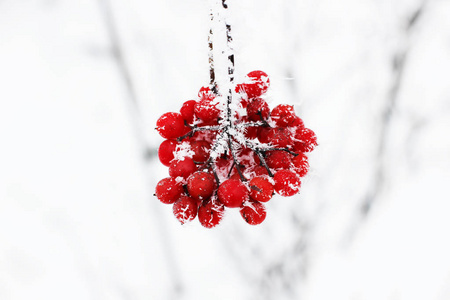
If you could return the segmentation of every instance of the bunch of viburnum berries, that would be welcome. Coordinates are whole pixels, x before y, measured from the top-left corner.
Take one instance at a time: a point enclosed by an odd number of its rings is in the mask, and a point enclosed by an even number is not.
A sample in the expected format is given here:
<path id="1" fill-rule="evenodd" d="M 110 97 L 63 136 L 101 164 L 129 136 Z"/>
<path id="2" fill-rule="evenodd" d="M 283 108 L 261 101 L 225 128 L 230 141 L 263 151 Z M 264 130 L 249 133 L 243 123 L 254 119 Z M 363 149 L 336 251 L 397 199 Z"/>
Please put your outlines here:
<path id="1" fill-rule="evenodd" d="M 201 88 L 198 95 L 200 99 L 186 101 L 178 112 L 165 113 L 158 119 L 156 129 L 165 140 L 160 145 L 158 155 L 162 164 L 169 167 L 169 177 L 162 179 L 156 186 L 156 196 L 162 203 L 173 204 L 173 214 L 183 224 L 192 220 L 198 215 L 199 221 L 204 227 L 211 228 L 217 225 L 222 219 L 226 208 L 239 208 L 241 214 L 247 223 L 254 225 L 260 224 L 266 217 L 265 203 L 271 199 L 275 192 L 282 196 L 293 196 L 299 192 L 302 177 L 308 172 L 309 166 L 306 153 L 312 151 L 317 144 L 317 138 L 313 131 L 305 127 L 301 118 L 296 115 L 293 106 L 281 104 L 271 110 L 263 97 L 271 84 L 267 74 L 261 71 L 253 71 L 248 74 L 244 83 L 236 85 L 234 95 L 230 92 L 228 97 L 224 97 L 206 87 Z"/>

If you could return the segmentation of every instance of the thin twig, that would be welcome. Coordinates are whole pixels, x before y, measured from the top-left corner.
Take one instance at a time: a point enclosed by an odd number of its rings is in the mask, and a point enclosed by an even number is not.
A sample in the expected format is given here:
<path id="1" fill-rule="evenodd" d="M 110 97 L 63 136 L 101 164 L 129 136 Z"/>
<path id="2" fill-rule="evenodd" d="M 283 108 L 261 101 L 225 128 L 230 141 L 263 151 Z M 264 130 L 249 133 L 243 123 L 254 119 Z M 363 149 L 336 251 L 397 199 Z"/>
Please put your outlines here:
<path id="1" fill-rule="evenodd" d="M 270 151 L 284 151 L 294 156 L 298 156 L 299 154 L 292 151 L 287 148 L 261 148 L 260 151 L 265 152 L 263 153 Z"/>
<path id="2" fill-rule="evenodd" d="M 270 177 L 272 177 L 274 176 L 266 162 L 266 161 L 263 155 L 259 149 L 252 143 L 248 141 L 246 142 L 246 146 L 255 152 L 258 156 L 262 165 L 265 167 Z"/>
<path id="3" fill-rule="evenodd" d="M 227 175 L 227 178 L 230 178 L 231 174 L 231 173 L 233 169 L 236 164 L 236 162 L 234 159 L 233 162 L 229 171 Z"/>
<path id="4" fill-rule="evenodd" d="M 220 186 L 220 180 L 217 174 L 216 165 L 215 167 L 215 162 L 213 161 L 212 160 L 210 165 L 214 176 L 218 186 L 219 184 Z"/>
<path id="5" fill-rule="evenodd" d="M 240 168 L 239 162 L 236 157 L 235 152 L 233 148 L 231 136 L 232 135 L 228 135 L 228 143 L 230 151 L 232 155 L 233 160 L 233 164 L 234 164 L 239 175 L 241 179 L 241 181 L 246 181 L 246 180 L 241 171 Z"/>
<path id="6" fill-rule="evenodd" d="M 176 139 L 179 141 L 181 141 L 188 137 L 192 137 L 196 132 L 203 131 L 217 131 L 221 129 L 223 127 L 219 126 L 206 126 L 198 127 L 194 126 L 191 131 L 182 136 Z"/>

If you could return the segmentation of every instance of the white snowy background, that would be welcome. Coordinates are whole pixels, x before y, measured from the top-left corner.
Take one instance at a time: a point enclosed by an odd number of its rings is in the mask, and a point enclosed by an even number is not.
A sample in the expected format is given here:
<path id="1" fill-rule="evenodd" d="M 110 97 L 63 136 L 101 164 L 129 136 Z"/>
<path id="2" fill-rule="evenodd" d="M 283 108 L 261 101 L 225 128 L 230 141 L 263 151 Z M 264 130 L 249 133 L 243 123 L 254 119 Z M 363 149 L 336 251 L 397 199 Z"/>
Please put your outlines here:
<path id="1" fill-rule="evenodd" d="M 178 110 L 183 102 L 196 96 L 199 87 L 208 83 L 207 38 L 209 16 L 207 0 L 1 0 L 0 5 L 0 299 L 88 299 L 99 300 L 183 299 L 419 300 L 450 300 L 450 0 L 229 0 L 229 19 L 233 27 L 237 79 L 258 68 L 272 76 L 271 104 L 292 103 L 307 125 L 318 133 L 320 146 L 310 155 L 311 169 L 298 196 L 287 198 L 276 197 L 268 203 L 268 217 L 262 225 L 253 228 L 245 223 L 236 211 L 230 211 L 221 226 L 208 231 L 197 222 L 180 227 L 170 209 L 152 196 L 156 182 L 168 174 L 155 155 L 161 139 L 154 130 L 156 119 L 164 112 Z"/>

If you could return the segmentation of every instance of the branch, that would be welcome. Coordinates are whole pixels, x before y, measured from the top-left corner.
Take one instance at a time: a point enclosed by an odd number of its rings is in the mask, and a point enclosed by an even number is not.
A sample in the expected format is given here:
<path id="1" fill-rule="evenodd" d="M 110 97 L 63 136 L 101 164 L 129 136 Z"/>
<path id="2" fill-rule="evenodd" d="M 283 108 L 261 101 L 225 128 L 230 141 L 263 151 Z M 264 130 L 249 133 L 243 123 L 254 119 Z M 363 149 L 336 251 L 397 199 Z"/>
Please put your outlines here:
<path id="1" fill-rule="evenodd" d="M 232 89 L 234 82 L 234 71 L 235 67 L 234 60 L 234 52 L 232 44 L 233 38 L 232 40 L 231 33 L 231 25 L 227 22 L 226 18 L 224 18 L 224 22 L 226 27 L 227 46 L 228 72 L 228 77 L 229 83 L 230 85 L 228 89 L 227 102 L 227 119 L 231 121 L 231 112 L 230 105 L 232 101 L 232 95 L 233 91 Z M 228 7 L 227 3 L 226 5 L 226 0 L 222 0 L 222 8 L 223 6 L 225 12 L 227 11 Z"/>
<path id="2" fill-rule="evenodd" d="M 126 91 L 128 92 L 128 96 L 130 111 L 136 138 L 143 153 L 142 158 L 145 163 L 149 159 L 149 153 L 157 155 L 157 150 L 152 147 L 148 147 L 145 138 L 141 111 L 136 93 L 135 88 L 130 69 L 125 59 L 124 48 L 119 36 L 116 23 L 113 14 L 110 2 L 109 0 L 98 0 L 100 12 L 103 18 L 112 50 L 114 60 L 117 66 L 119 74 L 124 82 Z M 158 226 L 160 236 L 165 255 L 164 256 L 168 269 L 169 274 L 172 279 L 173 290 L 175 294 L 174 298 L 179 298 L 179 294 L 184 290 L 182 278 L 179 276 L 180 272 L 179 267 L 176 262 L 176 256 L 173 251 L 174 247 L 171 241 L 171 233 L 166 228 L 166 226 Z M 165 220 L 159 213 L 155 213 L 158 224 L 164 224 Z M 153 177 L 147 172 L 146 174 L 148 182 L 153 182 Z M 156 206 L 155 209 L 158 210 L 160 206 Z"/>
<path id="3" fill-rule="evenodd" d="M 212 28 L 214 21 L 214 16 L 212 7 L 210 7 L 210 22 L 211 24 L 209 29 L 208 40 L 208 49 L 209 47 L 208 57 L 210 76 L 210 88 L 213 93 L 216 94 L 218 93 L 217 88 L 215 77 L 214 55 L 213 50 L 214 50 L 213 43 L 213 28 Z"/>

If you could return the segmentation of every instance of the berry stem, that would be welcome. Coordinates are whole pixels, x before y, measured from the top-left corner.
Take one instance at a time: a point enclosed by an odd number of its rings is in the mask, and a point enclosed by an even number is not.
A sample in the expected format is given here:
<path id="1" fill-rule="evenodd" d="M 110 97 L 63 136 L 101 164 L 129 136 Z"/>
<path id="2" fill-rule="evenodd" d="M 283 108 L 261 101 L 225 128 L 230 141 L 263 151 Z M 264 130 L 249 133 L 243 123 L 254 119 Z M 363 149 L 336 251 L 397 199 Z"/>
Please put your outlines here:
<path id="1" fill-rule="evenodd" d="M 255 152 L 258 156 L 262 165 L 266 168 L 267 171 L 269 176 L 272 177 L 274 176 L 266 162 L 261 150 L 256 146 L 252 143 L 248 141 L 246 141 L 246 146 Z"/>
<path id="2" fill-rule="evenodd" d="M 231 176 L 231 173 L 233 169 L 236 164 L 237 163 L 233 160 L 232 166 L 231 167 L 227 175 L 228 180 Z"/>
<path id="3" fill-rule="evenodd" d="M 220 183 L 220 180 L 217 174 L 216 165 L 215 167 L 215 162 L 212 160 L 211 159 L 210 165 L 214 176 L 217 184 L 219 187 Z"/>
<path id="4" fill-rule="evenodd" d="M 265 152 L 272 151 L 284 151 L 294 156 L 298 156 L 299 154 L 292 151 L 287 148 L 268 148 L 264 149 L 261 149 L 261 151 L 265 153 Z"/>
<path id="5" fill-rule="evenodd" d="M 256 152 L 262 164 L 266 169 L 268 173 L 269 176 L 271 177 L 275 176 L 274 175 L 271 171 L 266 162 L 264 157 L 261 152 L 260 153 L 257 149 Z"/>
<path id="6" fill-rule="evenodd" d="M 270 127 L 271 127 L 266 120 L 265 121 L 262 115 L 262 113 L 263 112 L 259 111 L 258 110 L 257 115 L 259 115 L 261 121 L 263 126 Z"/>
<path id="7" fill-rule="evenodd" d="M 233 158 L 233 163 L 236 168 L 237 171 L 240 177 L 242 182 L 246 181 L 246 180 L 242 173 L 240 169 L 240 166 L 235 154 L 235 152 L 233 148 L 231 135 L 228 135 L 228 142 L 229 148 Z"/>
<path id="8" fill-rule="evenodd" d="M 200 126 L 202 127 L 193 126 L 191 131 L 190 131 L 184 135 L 176 139 L 180 142 L 183 140 L 188 137 L 192 137 L 194 133 L 201 131 L 217 131 L 221 129 L 223 127 L 219 126 Z"/>

